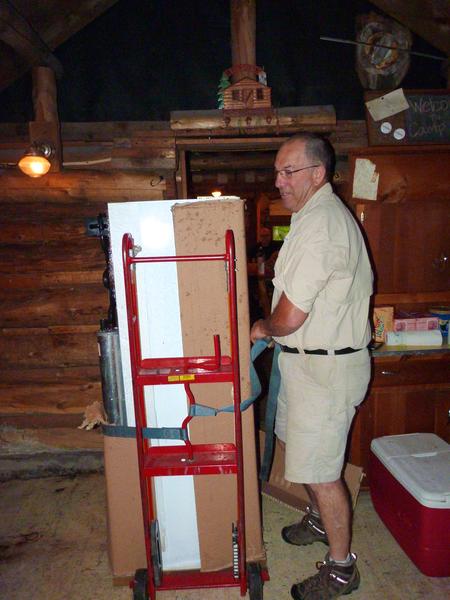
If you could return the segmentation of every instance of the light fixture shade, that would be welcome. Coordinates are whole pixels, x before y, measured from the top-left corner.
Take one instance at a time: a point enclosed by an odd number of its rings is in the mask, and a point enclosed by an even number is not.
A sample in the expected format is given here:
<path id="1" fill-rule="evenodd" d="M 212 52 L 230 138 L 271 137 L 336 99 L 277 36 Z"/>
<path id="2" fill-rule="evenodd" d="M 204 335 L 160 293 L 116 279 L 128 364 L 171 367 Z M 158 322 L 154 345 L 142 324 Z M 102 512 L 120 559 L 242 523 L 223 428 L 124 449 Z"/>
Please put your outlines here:
<path id="1" fill-rule="evenodd" d="M 22 172 L 28 176 L 33 177 L 40 177 L 44 175 L 49 171 L 51 164 L 48 158 L 52 155 L 53 151 L 49 145 L 44 144 L 41 146 L 32 146 L 26 154 L 19 160 L 18 165 Z"/>

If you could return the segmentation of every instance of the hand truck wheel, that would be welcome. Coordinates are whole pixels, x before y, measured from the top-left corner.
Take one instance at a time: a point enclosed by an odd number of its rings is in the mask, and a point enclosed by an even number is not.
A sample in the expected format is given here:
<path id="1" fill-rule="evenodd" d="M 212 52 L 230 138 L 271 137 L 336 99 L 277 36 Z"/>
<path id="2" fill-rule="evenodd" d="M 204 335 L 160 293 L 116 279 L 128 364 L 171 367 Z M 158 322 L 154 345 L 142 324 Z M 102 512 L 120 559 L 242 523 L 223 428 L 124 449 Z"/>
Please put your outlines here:
<path id="1" fill-rule="evenodd" d="M 247 563 L 247 579 L 249 595 L 249 600 L 263 600 L 263 581 L 261 573 L 261 568 L 259 563 Z"/>
<path id="2" fill-rule="evenodd" d="M 135 574 L 133 584 L 133 600 L 148 600 L 147 587 L 147 569 L 138 569 Z"/>
<path id="3" fill-rule="evenodd" d="M 153 578 L 155 587 L 159 586 L 161 582 L 162 572 L 162 560 L 161 553 L 160 538 L 159 525 L 157 520 L 155 520 L 150 523 L 150 539 L 151 553 L 153 569 Z"/>

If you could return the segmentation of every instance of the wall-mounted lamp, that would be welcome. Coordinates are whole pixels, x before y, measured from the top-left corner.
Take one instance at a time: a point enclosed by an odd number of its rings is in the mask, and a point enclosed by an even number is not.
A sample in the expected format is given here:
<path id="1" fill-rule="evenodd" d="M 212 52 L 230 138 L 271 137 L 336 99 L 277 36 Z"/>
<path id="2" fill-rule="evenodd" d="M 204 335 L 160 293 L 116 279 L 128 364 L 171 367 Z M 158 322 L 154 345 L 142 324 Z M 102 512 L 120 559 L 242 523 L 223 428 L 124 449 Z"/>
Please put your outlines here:
<path id="1" fill-rule="evenodd" d="M 43 143 L 41 144 L 33 144 L 23 157 L 19 160 L 18 165 L 23 173 L 31 177 L 39 177 L 45 175 L 49 170 L 51 166 L 50 159 L 54 153 L 54 148 L 49 144 Z"/>
<path id="2" fill-rule="evenodd" d="M 221 197 L 222 194 L 221 191 L 217 190 L 213 191 L 212 190 L 211 194 L 214 198 L 218 198 Z"/>

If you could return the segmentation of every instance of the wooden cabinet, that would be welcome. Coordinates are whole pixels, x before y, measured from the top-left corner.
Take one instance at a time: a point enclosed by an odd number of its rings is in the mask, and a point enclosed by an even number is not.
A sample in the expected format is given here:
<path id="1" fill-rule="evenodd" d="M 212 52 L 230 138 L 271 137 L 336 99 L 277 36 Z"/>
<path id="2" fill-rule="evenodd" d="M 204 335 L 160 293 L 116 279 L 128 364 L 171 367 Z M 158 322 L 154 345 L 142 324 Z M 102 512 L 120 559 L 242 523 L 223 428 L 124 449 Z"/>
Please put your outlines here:
<path id="1" fill-rule="evenodd" d="M 419 432 L 434 432 L 450 444 L 450 348 L 449 351 L 429 356 L 401 355 L 397 357 L 386 357 L 374 358 L 373 377 L 368 397 L 359 408 L 353 424 L 349 457 L 351 463 L 362 466 L 367 474 L 370 445 L 373 438 L 390 435 Z"/>
<path id="2" fill-rule="evenodd" d="M 433 305 L 450 305 L 450 146 L 406 146 L 400 147 L 377 147 L 361 148 L 350 153 L 350 173 L 352 182 L 357 158 L 370 160 L 379 174 L 379 182 L 376 200 L 363 200 L 352 196 L 347 199 L 362 227 L 371 255 L 375 276 L 374 306 L 393 305 L 396 310 L 425 310 Z M 450 349 L 448 346 L 438 353 L 411 354 L 399 352 L 395 355 L 374 355 L 372 380 L 367 398 L 359 409 L 353 425 L 349 451 L 349 461 L 367 470 L 371 439 L 382 436 L 418 432 L 433 432 L 450 443 Z"/>
<path id="3" fill-rule="evenodd" d="M 429 147 L 415 146 L 396 148 L 376 147 L 360 149 L 350 153 L 350 167 L 351 177 L 355 175 L 356 159 L 374 162 L 376 172 L 380 175 L 376 201 L 364 200 L 351 196 L 348 200 L 364 230 L 372 258 L 376 279 L 376 294 L 393 293 L 442 292 L 450 290 L 450 146 Z"/>
<path id="4" fill-rule="evenodd" d="M 425 292 L 437 292 L 449 289 L 450 266 L 445 258 L 450 256 L 450 200 L 439 200 L 421 201 L 415 200 L 407 203 L 393 204 L 388 203 L 356 204 L 355 209 L 358 219 L 363 221 L 363 227 L 369 243 L 372 261 L 375 268 L 377 294 L 400 292 L 404 293 Z"/>

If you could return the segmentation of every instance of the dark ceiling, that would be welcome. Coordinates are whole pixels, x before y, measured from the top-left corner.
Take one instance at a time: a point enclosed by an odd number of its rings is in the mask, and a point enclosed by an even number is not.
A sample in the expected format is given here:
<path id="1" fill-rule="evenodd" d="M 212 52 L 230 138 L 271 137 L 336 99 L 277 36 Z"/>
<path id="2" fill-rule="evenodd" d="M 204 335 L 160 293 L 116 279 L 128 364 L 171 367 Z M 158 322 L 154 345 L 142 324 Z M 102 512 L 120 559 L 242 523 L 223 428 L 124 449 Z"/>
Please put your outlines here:
<path id="1" fill-rule="evenodd" d="M 60 121 L 112 121 L 169 120 L 170 111 L 217 109 L 217 88 L 222 71 L 231 65 L 230 28 L 230 0 L 119 0 L 103 13 L 53 50 L 53 55 L 62 65 L 65 74 L 58 80 L 58 105 Z M 375 10 L 380 13 L 373 3 L 356 0 L 328 1 L 256 0 L 257 24 L 256 56 L 258 64 L 266 68 L 274 106 L 301 106 L 319 104 L 331 104 L 335 106 L 338 119 L 363 118 L 363 91 L 355 69 L 355 46 L 321 41 L 320 35 L 354 40 L 356 16 Z M 33 120 L 30 71 L 0 93 L 0 122 L 21 122 Z M 407 89 L 446 88 L 442 62 L 412 55 L 410 70 L 401 85 Z M 412 50 L 444 56 L 441 52 L 415 35 Z"/>

